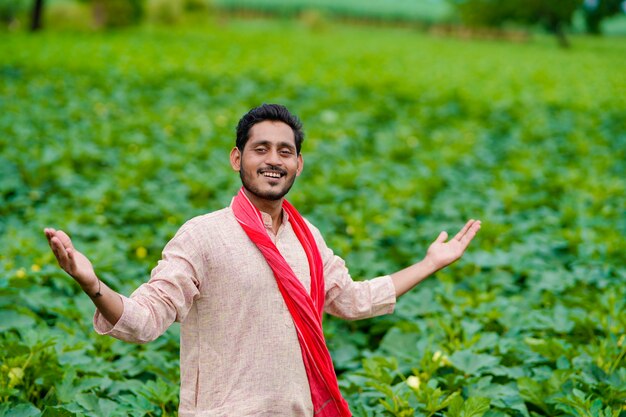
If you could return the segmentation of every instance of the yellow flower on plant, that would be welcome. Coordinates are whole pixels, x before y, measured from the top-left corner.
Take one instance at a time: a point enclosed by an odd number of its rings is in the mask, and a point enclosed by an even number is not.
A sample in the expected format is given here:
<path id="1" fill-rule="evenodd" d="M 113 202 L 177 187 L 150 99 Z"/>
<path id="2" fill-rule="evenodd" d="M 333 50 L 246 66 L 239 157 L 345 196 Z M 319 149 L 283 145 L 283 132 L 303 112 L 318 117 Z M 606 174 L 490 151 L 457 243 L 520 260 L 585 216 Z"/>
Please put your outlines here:
<path id="1" fill-rule="evenodd" d="M 37 264 L 33 264 L 31 267 L 31 271 L 36 272 L 37 272 L 41 271 L 41 267 Z"/>
<path id="2" fill-rule="evenodd" d="M 621 347 L 623 344 L 626 338 L 626 334 L 623 334 L 619 339 L 617 343 L 618 347 Z"/>
<path id="3" fill-rule="evenodd" d="M 410 376 L 409 376 L 406 381 L 407 385 L 414 390 L 419 390 L 421 382 L 419 377 L 414 375 Z"/>
<path id="4" fill-rule="evenodd" d="M 24 371 L 22 368 L 14 367 L 15 368 L 11 368 L 8 374 L 9 380 L 9 387 L 13 387 L 19 384 L 22 380 L 24 376 Z"/>
<path id="5" fill-rule="evenodd" d="M 19 268 L 16 273 L 16 277 L 21 279 L 26 277 L 26 272 L 24 268 Z"/>
<path id="6" fill-rule="evenodd" d="M 431 360 L 441 366 L 449 366 L 452 364 L 451 363 L 447 355 L 444 354 L 440 351 L 436 351 L 433 355 Z"/>
<path id="7" fill-rule="evenodd" d="M 451 366 L 452 364 L 447 355 L 442 355 L 440 362 L 443 366 Z"/>
<path id="8" fill-rule="evenodd" d="M 141 246 L 136 249 L 135 253 L 137 257 L 137 258 L 142 259 L 146 257 L 147 255 L 147 250 L 145 247 Z"/>

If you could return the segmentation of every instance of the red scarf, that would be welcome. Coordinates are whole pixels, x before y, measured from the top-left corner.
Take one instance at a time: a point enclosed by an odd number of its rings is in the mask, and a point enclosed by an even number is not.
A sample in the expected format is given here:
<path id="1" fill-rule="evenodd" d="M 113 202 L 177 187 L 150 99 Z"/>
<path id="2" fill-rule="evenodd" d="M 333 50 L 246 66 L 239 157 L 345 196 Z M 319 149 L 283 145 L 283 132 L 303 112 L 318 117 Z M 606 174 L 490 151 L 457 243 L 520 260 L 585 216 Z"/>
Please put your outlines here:
<path id="1" fill-rule="evenodd" d="M 288 216 L 293 229 L 305 252 L 309 263 L 311 279 L 311 292 L 310 296 L 293 271 L 270 238 L 265 228 L 260 211 L 249 201 L 242 188 L 233 200 L 232 207 L 235 217 L 247 235 L 262 253 L 274 273 L 278 287 L 291 314 L 297 333 L 310 388 L 315 417 L 351 417 L 347 402 L 341 396 L 331 358 L 325 343 L 322 327 L 322 318 L 325 295 L 322 259 L 314 238 L 303 218 L 293 206 L 284 199 L 282 206 Z"/>

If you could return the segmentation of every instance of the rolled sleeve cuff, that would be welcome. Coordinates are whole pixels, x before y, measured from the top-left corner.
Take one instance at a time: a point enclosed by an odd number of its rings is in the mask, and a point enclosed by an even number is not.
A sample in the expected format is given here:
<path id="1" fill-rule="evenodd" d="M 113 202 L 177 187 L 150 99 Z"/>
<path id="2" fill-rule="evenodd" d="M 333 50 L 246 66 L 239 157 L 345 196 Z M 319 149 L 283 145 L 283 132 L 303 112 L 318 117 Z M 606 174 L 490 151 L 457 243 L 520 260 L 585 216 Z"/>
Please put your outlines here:
<path id="1" fill-rule="evenodd" d="M 370 286 L 372 297 L 372 316 L 376 316 L 380 315 L 393 313 L 396 303 L 396 294 L 395 287 L 391 278 L 391 276 L 388 275 L 375 278 L 370 281 Z"/>
<path id="2" fill-rule="evenodd" d="M 126 296 L 120 295 L 123 303 L 123 311 L 121 317 L 114 326 L 96 309 L 93 320 L 94 330 L 101 335 L 109 335 L 122 340 L 138 342 L 136 336 L 136 325 L 134 317 L 135 306 L 133 302 Z"/>

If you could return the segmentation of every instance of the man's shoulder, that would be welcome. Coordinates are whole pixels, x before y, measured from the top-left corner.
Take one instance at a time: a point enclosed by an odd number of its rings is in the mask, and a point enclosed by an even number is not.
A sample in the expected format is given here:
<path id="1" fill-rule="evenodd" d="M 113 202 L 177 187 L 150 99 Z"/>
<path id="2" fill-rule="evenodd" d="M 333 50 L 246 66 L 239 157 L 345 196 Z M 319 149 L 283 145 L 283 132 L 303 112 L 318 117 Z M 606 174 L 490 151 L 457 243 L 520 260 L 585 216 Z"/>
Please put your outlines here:
<path id="1" fill-rule="evenodd" d="M 224 208 L 211 212 L 199 215 L 192 218 L 187 221 L 185 225 L 189 224 L 190 225 L 205 224 L 218 223 L 224 219 L 232 216 L 232 211 L 230 207 L 224 207 Z"/>
<path id="2" fill-rule="evenodd" d="M 190 219 L 183 224 L 178 231 L 176 235 L 187 234 L 209 233 L 217 229 L 223 229 L 229 226 L 232 221 L 235 220 L 232 211 L 229 206 L 219 210 L 196 216 Z"/>

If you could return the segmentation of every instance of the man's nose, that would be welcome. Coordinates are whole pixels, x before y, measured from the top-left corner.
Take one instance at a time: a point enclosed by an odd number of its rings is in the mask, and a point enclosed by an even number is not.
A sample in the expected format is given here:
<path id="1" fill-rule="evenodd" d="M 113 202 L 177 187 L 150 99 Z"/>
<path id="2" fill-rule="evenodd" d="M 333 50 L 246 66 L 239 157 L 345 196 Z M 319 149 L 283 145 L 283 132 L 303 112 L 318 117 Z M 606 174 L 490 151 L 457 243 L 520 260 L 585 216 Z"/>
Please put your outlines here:
<path id="1" fill-rule="evenodd" d="M 278 150 L 272 149 L 273 150 L 269 150 L 266 154 L 266 158 L 265 162 L 269 165 L 281 165 L 282 163 Z"/>

